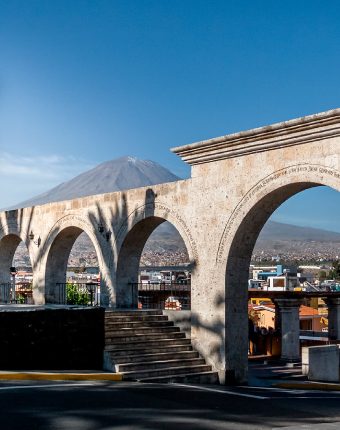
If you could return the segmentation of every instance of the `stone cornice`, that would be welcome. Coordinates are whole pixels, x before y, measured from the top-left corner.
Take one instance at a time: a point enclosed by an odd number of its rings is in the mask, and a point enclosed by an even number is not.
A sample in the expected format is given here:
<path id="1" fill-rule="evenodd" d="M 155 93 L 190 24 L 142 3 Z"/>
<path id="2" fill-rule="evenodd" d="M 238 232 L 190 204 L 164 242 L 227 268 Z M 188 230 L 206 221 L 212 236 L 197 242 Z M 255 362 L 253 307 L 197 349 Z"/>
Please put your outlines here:
<path id="1" fill-rule="evenodd" d="M 171 151 L 180 156 L 184 161 L 190 165 L 200 164 L 228 158 L 237 157 L 253 153 L 265 151 L 306 143 L 313 141 L 340 135 L 340 109 L 335 109 L 329 111 L 267 126 L 194 143 L 171 149 Z"/>

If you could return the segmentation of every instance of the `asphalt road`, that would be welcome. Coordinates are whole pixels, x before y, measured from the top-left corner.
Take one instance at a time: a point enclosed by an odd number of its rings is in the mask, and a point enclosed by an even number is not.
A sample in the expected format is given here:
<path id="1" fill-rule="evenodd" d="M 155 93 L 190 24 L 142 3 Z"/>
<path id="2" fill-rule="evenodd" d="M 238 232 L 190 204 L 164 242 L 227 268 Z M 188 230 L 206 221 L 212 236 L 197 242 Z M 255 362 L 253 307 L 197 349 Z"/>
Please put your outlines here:
<path id="1" fill-rule="evenodd" d="M 0 385 L 0 429 L 37 429 L 41 430 L 48 429 L 104 430 L 113 429 L 125 430 L 148 429 L 167 429 L 172 430 L 193 429 L 197 430 L 206 429 L 212 430 L 219 429 L 261 429 L 287 427 L 306 430 L 311 429 L 340 429 L 340 392 L 292 390 L 246 387 L 191 386 L 174 384 L 165 385 L 157 384 L 143 384 L 119 382 L 76 382 L 38 381 L 2 381 Z"/>

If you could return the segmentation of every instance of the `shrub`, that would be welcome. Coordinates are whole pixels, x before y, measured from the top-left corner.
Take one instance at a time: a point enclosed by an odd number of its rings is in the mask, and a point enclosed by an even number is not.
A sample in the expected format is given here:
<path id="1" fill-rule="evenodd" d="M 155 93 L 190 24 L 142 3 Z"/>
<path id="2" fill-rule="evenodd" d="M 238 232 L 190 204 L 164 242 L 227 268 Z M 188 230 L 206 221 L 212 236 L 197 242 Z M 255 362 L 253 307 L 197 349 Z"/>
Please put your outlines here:
<path id="1" fill-rule="evenodd" d="M 90 294 L 87 292 L 79 291 L 79 287 L 75 284 L 67 282 L 66 285 L 66 301 L 68 305 L 79 305 L 86 306 L 89 304 L 90 298 Z"/>

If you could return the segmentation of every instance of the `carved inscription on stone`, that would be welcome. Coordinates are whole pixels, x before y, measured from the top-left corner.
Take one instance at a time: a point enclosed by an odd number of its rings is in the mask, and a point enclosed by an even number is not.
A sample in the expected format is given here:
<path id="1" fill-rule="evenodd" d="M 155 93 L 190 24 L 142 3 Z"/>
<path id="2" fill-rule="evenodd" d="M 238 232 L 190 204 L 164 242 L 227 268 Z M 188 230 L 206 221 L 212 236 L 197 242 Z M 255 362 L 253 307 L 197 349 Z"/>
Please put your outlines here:
<path id="1" fill-rule="evenodd" d="M 171 217 L 169 218 L 174 218 L 179 223 L 181 227 L 184 231 L 190 243 L 193 255 L 196 261 L 198 260 L 197 246 L 189 228 L 186 224 L 184 220 L 179 216 L 179 214 L 165 204 L 154 202 L 156 203 L 149 203 L 140 207 L 136 208 L 134 212 L 130 214 L 128 218 L 124 222 L 117 234 L 116 239 L 121 238 L 128 230 L 128 220 L 132 217 L 135 219 L 141 217 L 145 217 L 145 214 L 151 213 L 153 214 L 156 209 L 163 211 Z M 166 219 L 166 216 L 163 217 Z"/>
<path id="2" fill-rule="evenodd" d="M 233 227 L 234 222 L 239 216 L 241 214 L 244 207 L 248 202 L 254 199 L 256 202 L 258 199 L 258 194 L 271 183 L 283 177 L 299 173 L 307 173 L 325 174 L 340 179 L 340 173 L 336 170 L 328 167 L 316 165 L 300 165 L 296 166 L 292 166 L 278 171 L 271 174 L 262 180 L 257 184 L 248 192 L 237 206 L 230 217 L 225 228 L 219 247 L 217 255 L 217 263 L 221 263 L 223 261 L 225 248 L 228 238 L 228 236 Z"/>
<path id="3" fill-rule="evenodd" d="M 70 223 L 71 227 L 73 225 L 72 221 L 75 221 L 76 223 L 79 222 L 87 227 L 91 230 L 93 231 L 93 226 L 86 220 L 80 216 L 78 215 L 65 215 L 65 216 L 59 219 L 53 226 L 50 230 L 47 236 L 48 239 L 51 238 L 51 235 L 56 236 L 60 229 L 64 224 L 66 224 Z M 48 240 L 44 243 L 48 244 Z M 46 244 L 44 247 L 45 248 Z"/>
<path id="4" fill-rule="evenodd" d="M 59 226 L 71 221 L 76 220 L 74 221 L 79 221 L 83 224 L 87 225 L 88 227 L 92 228 L 92 225 L 88 223 L 88 221 L 81 217 L 77 215 L 66 215 L 66 216 L 62 218 L 57 221 L 53 228 L 57 227 L 55 226 Z"/>

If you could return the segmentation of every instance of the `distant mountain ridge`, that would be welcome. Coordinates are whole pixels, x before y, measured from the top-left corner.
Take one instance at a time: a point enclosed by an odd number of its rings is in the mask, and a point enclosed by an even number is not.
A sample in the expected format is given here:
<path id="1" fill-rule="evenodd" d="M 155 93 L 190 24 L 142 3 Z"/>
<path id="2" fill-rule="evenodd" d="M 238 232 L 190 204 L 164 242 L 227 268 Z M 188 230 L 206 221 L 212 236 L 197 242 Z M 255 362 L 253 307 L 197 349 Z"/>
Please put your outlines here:
<path id="1" fill-rule="evenodd" d="M 56 187 L 42 194 L 2 210 L 12 210 L 32 206 L 84 197 L 92 195 L 125 190 L 181 180 L 180 178 L 161 165 L 151 160 L 141 160 L 128 156 L 124 156 L 101 164 L 94 168 L 66 182 L 62 183 Z"/>
<path id="2" fill-rule="evenodd" d="M 259 236 L 257 243 L 258 245 L 262 241 L 278 240 L 295 242 L 293 241 L 299 241 L 312 242 L 310 241 L 340 243 L 340 233 L 335 232 L 326 230 L 309 227 L 302 227 L 294 225 L 282 223 L 270 220 L 265 224 Z"/>
<path id="3" fill-rule="evenodd" d="M 295 243 L 298 248 L 301 242 L 316 242 L 311 245 L 317 246 L 321 243 L 338 244 L 340 248 L 340 233 L 319 229 L 308 227 L 301 227 L 269 220 L 268 220 L 261 232 L 255 245 L 255 249 L 262 250 L 275 248 L 286 249 L 290 249 Z M 185 252 L 186 248 L 183 240 L 181 236 L 174 226 L 168 222 L 164 222 L 151 234 L 146 244 L 145 251 L 162 252 Z M 93 246 L 90 240 L 87 236 L 82 234 L 77 240 L 88 248 Z"/>
<path id="4" fill-rule="evenodd" d="M 302 227 L 268 220 L 261 232 L 256 243 L 255 248 L 263 250 L 264 249 L 273 247 L 274 245 L 289 249 L 292 243 L 307 242 L 340 244 L 340 233 L 319 229 L 308 227 Z M 168 250 L 171 244 L 171 249 L 178 247 L 179 252 L 186 248 L 178 231 L 170 224 L 167 222 L 160 225 L 151 235 L 146 245 L 146 249 L 154 251 L 162 249 Z"/>
<path id="5" fill-rule="evenodd" d="M 310 242 L 312 246 L 318 246 L 323 243 L 329 244 L 340 245 L 340 233 L 309 227 L 302 227 L 268 220 L 261 232 L 255 245 L 255 249 L 262 250 L 267 250 L 275 248 L 284 250 L 285 249 L 289 250 L 293 246 L 299 248 L 302 243 Z M 185 247 L 184 243 L 179 233 L 170 223 L 167 222 L 160 225 L 150 236 L 146 245 L 146 250 L 154 251 L 158 251 L 163 249 L 167 251 L 171 250 L 184 251 Z"/>

